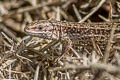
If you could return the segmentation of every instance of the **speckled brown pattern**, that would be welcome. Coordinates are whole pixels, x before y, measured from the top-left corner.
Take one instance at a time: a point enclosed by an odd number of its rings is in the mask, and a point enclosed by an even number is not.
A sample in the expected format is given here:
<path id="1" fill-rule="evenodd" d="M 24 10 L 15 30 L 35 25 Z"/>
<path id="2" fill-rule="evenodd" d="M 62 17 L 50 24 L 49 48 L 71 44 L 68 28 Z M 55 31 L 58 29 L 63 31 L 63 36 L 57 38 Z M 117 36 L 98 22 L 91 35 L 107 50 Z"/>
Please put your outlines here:
<path id="1" fill-rule="evenodd" d="M 56 38 L 57 33 L 61 33 L 61 31 L 63 35 L 65 34 L 67 36 L 71 39 L 74 44 L 86 45 L 86 46 L 90 44 L 91 44 L 91 38 L 93 38 L 93 39 L 98 45 L 102 45 L 102 46 L 106 45 L 108 40 L 110 36 L 110 33 L 112 29 L 112 27 L 115 27 L 115 24 L 117 26 L 115 30 L 115 34 L 120 33 L 120 24 L 118 23 L 108 23 L 110 22 L 102 23 L 104 22 L 98 23 L 85 23 L 69 22 L 60 21 L 48 20 L 37 20 L 39 21 L 34 21 L 26 26 L 25 31 L 28 34 L 42 38 Z M 55 36 L 56 37 L 47 36 L 51 34 Z"/>
<path id="2" fill-rule="evenodd" d="M 58 30 L 56 31 L 60 32 L 60 27 L 62 28 L 62 32 L 65 33 L 70 36 L 73 37 L 77 36 L 77 38 L 88 37 L 96 37 L 109 36 L 111 30 L 114 25 L 118 25 L 116 29 L 116 32 L 119 33 L 120 31 L 120 27 L 118 23 L 106 23 L 108 22 L 104 23 L 85 23 L 69 22 L 60 21 L 46 20 L 38 20 L 34 21 L 26 26 L 25 31 L 26 32 L 33 30 L 38 29 L 39 32 L 40 30 L 39 31 L 40 27 L 44 27 L 48 26 L 49 27 L 53 26 L 56 28 L 53 30 Z M 35 34 L 33 33 L 31 32 L 31 34 Z M 59 29 L 56 29 L 57 28 Z M 39 33 L 38 34 L 39 36 Z"/>

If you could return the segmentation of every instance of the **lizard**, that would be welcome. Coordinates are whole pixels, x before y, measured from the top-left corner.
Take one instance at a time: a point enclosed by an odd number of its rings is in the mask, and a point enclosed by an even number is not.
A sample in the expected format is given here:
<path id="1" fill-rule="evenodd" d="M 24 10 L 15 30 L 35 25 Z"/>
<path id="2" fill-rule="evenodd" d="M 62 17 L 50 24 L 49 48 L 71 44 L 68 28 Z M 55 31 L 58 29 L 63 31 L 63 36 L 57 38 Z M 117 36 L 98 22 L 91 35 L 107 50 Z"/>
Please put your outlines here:
<path id="1" fill-rule="evenodd" d="M 120 32 L 120 25 L 119 23 L 105 22 L 95 22 L 91 23 L 83 22 L 85 23 L 69 22 L 63 21 L 47 20 L 37 20 L 35 21 L 34 21 L 27 25 L 24 30 L 25 30 L 25 32 L 29 35 L 42 38 L 47 39 L 58 39 L 62 34 L 62 37 L 66 37 L 70 38 L 70 39 L 75 46 L 77 45 L 82 46 L 87 46 L 89 49 L 91 46 L 91 38 L 93 38 L 96 43 L 101 47 L 104 49 L 105 45 L 106 45 L 108 40 L 109 40 L 110 34 L 111 31 L 115 24 L 117 26 L 115 30 L 115 34 L 119 34 Z"/>

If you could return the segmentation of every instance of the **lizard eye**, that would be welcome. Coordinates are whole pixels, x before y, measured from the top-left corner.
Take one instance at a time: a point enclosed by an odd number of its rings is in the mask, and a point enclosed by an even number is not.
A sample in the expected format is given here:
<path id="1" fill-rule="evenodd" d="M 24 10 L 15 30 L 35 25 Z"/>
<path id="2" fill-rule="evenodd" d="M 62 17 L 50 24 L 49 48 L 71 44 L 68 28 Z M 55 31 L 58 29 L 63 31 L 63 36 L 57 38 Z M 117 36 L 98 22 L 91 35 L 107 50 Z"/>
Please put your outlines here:
<path id="1" fill-rule="evenodd" d="M 37 28 L 41 30 L 43 27 L 41 25 Z"/>

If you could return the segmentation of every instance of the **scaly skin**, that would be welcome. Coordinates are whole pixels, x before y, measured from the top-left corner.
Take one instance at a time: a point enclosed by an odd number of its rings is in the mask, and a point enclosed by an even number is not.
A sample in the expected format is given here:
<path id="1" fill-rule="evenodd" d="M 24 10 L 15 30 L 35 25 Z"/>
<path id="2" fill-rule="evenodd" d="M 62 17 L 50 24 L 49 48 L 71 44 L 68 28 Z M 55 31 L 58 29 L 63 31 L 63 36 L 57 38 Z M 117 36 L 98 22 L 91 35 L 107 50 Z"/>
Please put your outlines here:
<path id="1" fill-rule="evenodd" d="M 118 25 L 117 26 L 115 30 L 115 34 L 120 33 L 120 23 L 108 23 L 110 22 L 102 23 L 104 22 L 98 23 L 85 23 L 69 22 L 58 21 L 48 20 L 36 20 L 38 21 L 34 21 L 26 26 L 25 28 L 25 32 L 30 35 L 33 36 L 34 36 L 42 38 L 51 39 L 58 39 L 59 35 L 63 35 L 63 37 L 66 37 L 70 38 L 71 41 L 75 44 L 80 46 L 82 45 L 86 46 L 91 45 L 91 37 L 98 45 L 102 46 L 106 45 L 108 40 L 110 36 L 110 33 L 112 29 L 113 26 L 114 28 L 114 25 Z"/>

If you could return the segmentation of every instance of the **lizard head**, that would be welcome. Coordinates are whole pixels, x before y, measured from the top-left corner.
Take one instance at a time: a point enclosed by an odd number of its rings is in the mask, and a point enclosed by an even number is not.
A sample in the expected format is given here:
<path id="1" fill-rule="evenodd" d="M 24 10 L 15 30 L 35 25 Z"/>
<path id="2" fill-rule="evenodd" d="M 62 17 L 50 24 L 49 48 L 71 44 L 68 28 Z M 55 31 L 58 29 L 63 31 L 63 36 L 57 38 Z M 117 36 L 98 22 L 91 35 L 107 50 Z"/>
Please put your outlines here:
<path id="1" fill-rule="evenodd" d="M 57 34 L 58 31 L 56 31 L 57 27 L 55 27 L 53 23 L 48 20 L 36 20 L 38 21 L 34 21 L 31 23 L 26 25 L 25 29 L 24 29 L 27 34 L 33 36 L 42 38 L 47 39 L 56 39 L 58 37 Z"/>

